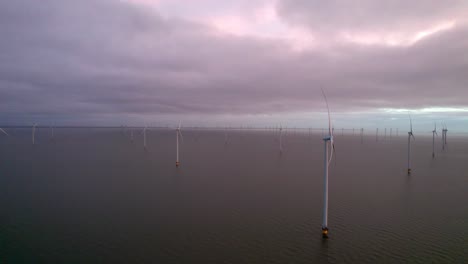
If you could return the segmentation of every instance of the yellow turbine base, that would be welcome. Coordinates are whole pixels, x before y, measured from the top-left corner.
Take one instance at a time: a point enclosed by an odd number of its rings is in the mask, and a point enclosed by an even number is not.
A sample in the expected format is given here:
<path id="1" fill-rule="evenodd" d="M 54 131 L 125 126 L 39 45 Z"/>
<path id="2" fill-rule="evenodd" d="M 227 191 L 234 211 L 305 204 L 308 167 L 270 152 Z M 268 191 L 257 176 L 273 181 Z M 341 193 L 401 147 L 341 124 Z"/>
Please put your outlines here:
<path id="1" fill-rule="evenodd" d="M 181 162 L 176 161 L 176 167 L 179 167 L 180 163 Z"/>
<path id="2" fill-rule="evenodd" d="M 328 228 L 324 227 L 326 228 L 322 228 L 322 237 L 324 238 L 328 238 Z"/>

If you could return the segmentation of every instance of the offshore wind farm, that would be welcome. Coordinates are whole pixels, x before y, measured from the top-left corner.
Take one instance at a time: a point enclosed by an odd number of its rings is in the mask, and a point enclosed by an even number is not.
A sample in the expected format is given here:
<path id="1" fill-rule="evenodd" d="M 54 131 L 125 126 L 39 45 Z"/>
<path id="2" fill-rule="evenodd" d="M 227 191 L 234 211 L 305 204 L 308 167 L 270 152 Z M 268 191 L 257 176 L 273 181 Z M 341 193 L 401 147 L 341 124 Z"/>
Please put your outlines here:
<path id="1" fill-rule="evenodd" d="M 466 202 L 468 136 L 453 135 L 449 148 L 436 145 L 436 157 L 432 158 L 432 134 L 419 132 L 417 140 L 411 142 L 412 171 L 409 176 L 406 171 L 407 137 L 396 136 L 377 142 L 373 133 L 352 135 L 352 128 L 346 133 L 332 136 L 339 155 L 331 162 L 327 159 L 329 171 L 327 222 L 323 222 L 324 185 L 324 170 L 323 141 L 327 149 L 328 132 L 323 137 L 320 129 L 295 129 L 297 133 L 282 132 L 289 129 L 280 126 L 276 129 L 255 128 L 145 127 L 126 129 L 118 127 L 106 128 L 55 127 L 55 141 L 48 141 L 48 130 L 37 127 L 35 144 L 31 144 L 31 127 L 4 128 L 9 135 L 0 137 L 2 225 L 4 245 L 0 253 L 11 262 L 92 262 L 99 259 L 108 262 L 159 262 L 170 263 L 193 262 L 244 262 L 263 263 L 306 262 L 353 263 L 402 262 L 413 259 L 423 262 L 462 262 L 466 257 L 466 230 L 468 208 Z M 146 149 L 131 141 L 132 129 L 147 132 L 133 135 L 136 141 L 148 138 Z M 180 130 L 184 130 L 184 141 L 174 148 Z M 181 166 L 174 166 L 174 157 L 178 154 L 183 162 Z M 330 232 L 325 239 L 318 231 L 325 226 Z M 282 140 L 282 149 L 278 149 L 278 139 Z M 224 143 L 228 132 L 229 144 Z"/>
<path id="2" fill-rule="evenodd" d="M 468 263 L 468 6 L 467 1 L 297 0 L 97 0 L 75 1 L 49 0 L 0 1 L 0 263 L 410 263 Z"/>

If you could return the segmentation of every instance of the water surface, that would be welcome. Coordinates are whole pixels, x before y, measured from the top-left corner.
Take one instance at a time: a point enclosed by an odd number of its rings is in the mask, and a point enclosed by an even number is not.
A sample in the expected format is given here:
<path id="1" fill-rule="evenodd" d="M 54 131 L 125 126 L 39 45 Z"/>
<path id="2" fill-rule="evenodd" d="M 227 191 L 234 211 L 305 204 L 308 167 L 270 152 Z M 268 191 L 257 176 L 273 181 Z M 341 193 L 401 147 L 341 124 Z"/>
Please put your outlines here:
<path id="1" fill-rule="evenodd" d="M 279 156 L 277 135 L 272 131 L 229 131 L 226 145 L 224 131 L 183 131 L 184 141 L 181 145 L 181 168 L 175 168 L 175 131 L 164 129 L 148 131 L 148 151 L 144 151 L 141 131 L 136 129 L 133 143 L 121 129 L 57 128 L 53 142 L 47 129 L 38 129 L 36 146 L 31 144 L 31 129 L 8 129 L 10 137 L 0 136 L 0 262 L 12 263 L 462 263 L 468 260 L 468 139 L 449 137 L 448 149 L 443 152 L 438 141 L 436 158 L 432 160 L 432 138 L 419 136 L 413 143 L 413 172 L 411 176 L 406 175 L 406 137 L 402 135 L 378 142 L 373 135 L 365 136 L 362 145 L 358 135 L 336 135 L 336 162 L 330 166 L 329 193 L 329 219 L 330 239 L 321 239 L 323 165 L 323 142 L 320 134 L 289 132 L 283 137 L 284 152 Z"/>

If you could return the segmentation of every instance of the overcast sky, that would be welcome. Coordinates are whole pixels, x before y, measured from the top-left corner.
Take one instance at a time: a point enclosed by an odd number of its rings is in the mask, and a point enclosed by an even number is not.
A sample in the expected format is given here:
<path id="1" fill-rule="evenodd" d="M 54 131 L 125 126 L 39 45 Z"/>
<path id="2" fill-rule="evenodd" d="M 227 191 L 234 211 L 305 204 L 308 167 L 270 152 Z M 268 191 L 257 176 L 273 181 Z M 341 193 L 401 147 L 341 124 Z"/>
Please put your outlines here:
<path id="1" fill-rule="evenodd" d="M 326 108 L 319 88 L 326 90 L 335 127 L 408 127 L 407 110 L 411 110 L 416 128 L 427 133 L 434 122 L 446 122 L 452 129 L 468 131 L 468 0 L 412 0 L 377 1 L 373 0 L 344 1 L 292 0 L 84 0 L 78 1 L 56 0 L 0 0 L 0 125 L 28 125 L 36 121 L 45 125 L 53 122 L 66 125 L 111 125 L 176 124 L 181 120 L 186 125 L 278 125 L 304 127 L 321 127 L 326 125 Z"/>

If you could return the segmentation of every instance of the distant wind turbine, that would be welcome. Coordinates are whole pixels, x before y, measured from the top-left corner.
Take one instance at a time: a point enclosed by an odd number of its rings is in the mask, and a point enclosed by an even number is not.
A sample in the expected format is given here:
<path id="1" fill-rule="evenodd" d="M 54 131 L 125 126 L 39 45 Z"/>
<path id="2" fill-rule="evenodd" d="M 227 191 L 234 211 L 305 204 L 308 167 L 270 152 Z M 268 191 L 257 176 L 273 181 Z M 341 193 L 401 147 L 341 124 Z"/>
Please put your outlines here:
<path id="1" fill-rule="evenodd" d="M 364 130 L 362 127 L 360 132 L 361 140 L 361 144 L 363 144 L 363 136 Z"/>
<path id="2" fill-rule="evenodd" d="M 176 130 L 176 167 L 179 167 L 180 163 L 179 158 L 179 137 L 180 135 L 182 142 L 183 140 L 183 138 L 181 132 L 181 122 L 179 122 L 179 125 L 177 129 Z"/>
<path id="3" fill-rule="evenodd" d="M 412 137 L 414 141 L 415 139 L 413 133 L 412 126 L 412 122 L 411 115 L 408 113 L 410 121 L 410 131 L 408 133 L 408 166 L 407 171 L 408 175 L 411 174 L 411 139 Z"/>
<path id="4" fill-rule="evenodd" d="M 437 132 L 436 123 L 434 123 L 434 130 L 432 131 L 433 135 L 433 142 L 432 151 L 433 149 L 432 154 L 432 158 L 436 157 L 435 156 L 435 138 L 436 134 L 438 136 Z"/>
<path id="5" fill-rule="evenodd" d="M 282 125 L 280 125 L 279 130 L 279 149 L 281 155 L 283 150 L 282 143 Z"/>
<path id="6" fill-rule="evenodd" d="M 379 129 L 377 127 L 376 129 L 376 142 L 378 142 L 378 133 Z"/>
<path id="7" fill-rule="evenodd" d="M 228 143 L 227 126 L 226 128 L 225 126 L 224 131 L 224 137 L 225 135 L 224 140 L 224 145 L 227 145 Z"/>
<path id="8" fill-rule="evenodd" d="M 53 141 L 54 139 L 54 125 L 51 125 L 50 128 L 50 139 L 48 140 Z"/>
<path id="9" fill-rule="evenodd" d="M 147 150 L 147 142 L 146 137 L 147 125 L 145 125 L 145 127 L 143 129 L 143 145 L 145 150 Z"/>
<path id="10" fill-rule="evenodd" d="M 444 137 L 444 145 L 447 145 L 447 134 L 448 130 L 446 124 L 443 125 L 445 125 L 444 132 L 445 130 Z"/>
<path id="11" fill-rule="evenodd" d="M 328 238 L 328 231 L 329 233 L 328 224 L 328 173 L 329 165 L 332 159 L 335 149 L 333 138 L 333 131 L 330 114 L 330 111 L 327 98 L 322 88 L 322 94 L 325 100 L 327 108 L 329 125 L 328 128 L 328 135 L 323 138 L 324 142 L 324 197 L 322 227 L 322 234 L 323 238 Z M 328 153 L 328 143 L 330 143 L 330 156 Z"/>
<path id="12" fill-rule="evenodd" d="M 443 122 L 442 125 L 442 150 L 445 150 L 445 126 Z"/>
<path id="13" fill-rule="evenodd" d="M 34 125 L 33 123 L 32 130 L 32 143 L 34 146 L 35 142 L 35 133 L 37 125 L 37 123 L 35 123 Z"/>

